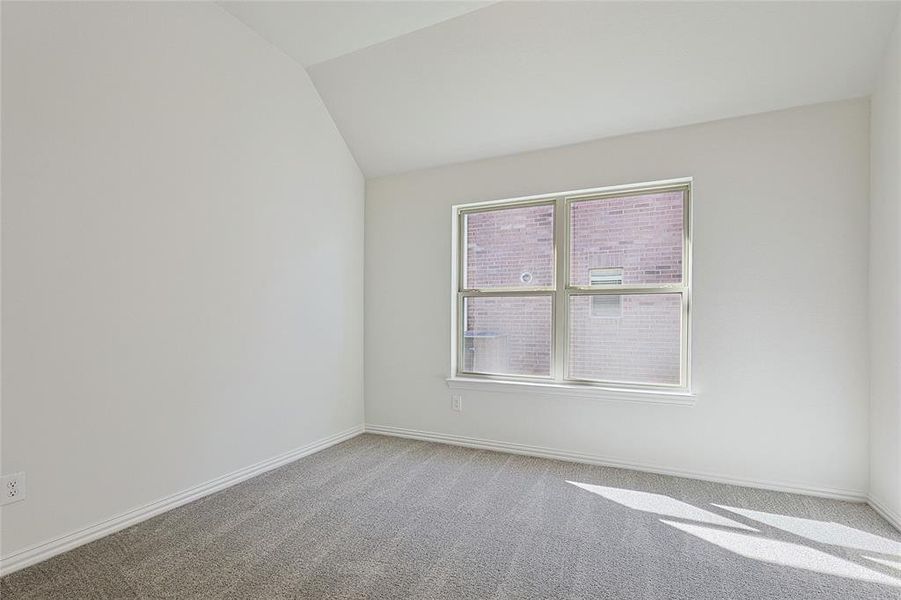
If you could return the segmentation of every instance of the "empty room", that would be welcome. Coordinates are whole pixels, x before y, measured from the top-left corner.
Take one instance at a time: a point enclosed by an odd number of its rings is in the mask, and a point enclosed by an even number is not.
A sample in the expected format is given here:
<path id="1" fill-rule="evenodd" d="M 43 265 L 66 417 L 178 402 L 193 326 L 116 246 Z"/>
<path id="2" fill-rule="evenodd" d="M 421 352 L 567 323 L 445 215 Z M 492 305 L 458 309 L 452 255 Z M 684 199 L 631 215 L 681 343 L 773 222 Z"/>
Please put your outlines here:
<path id="1" fill-rule="evenodd" d="M 901 600 L 901 2 L 301 1 L 40 2 L 0 0 L 0 598 L 64 600 L 330 600 Z"/>

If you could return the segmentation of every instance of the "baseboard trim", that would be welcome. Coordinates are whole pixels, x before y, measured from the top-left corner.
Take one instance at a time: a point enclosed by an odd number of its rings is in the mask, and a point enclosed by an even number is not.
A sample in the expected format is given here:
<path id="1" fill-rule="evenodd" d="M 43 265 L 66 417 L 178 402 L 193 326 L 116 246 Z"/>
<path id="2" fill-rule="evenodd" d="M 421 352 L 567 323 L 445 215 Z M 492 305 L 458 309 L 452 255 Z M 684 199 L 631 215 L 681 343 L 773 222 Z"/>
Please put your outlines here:
<path id="1" fill-rule="evenodd" d="M 232 472 L 188 489 L 133 509 L 74 532 L 69 533 L 54 539 L 25 548 L 0 559 L 0 576 L 6 575 L 123 529 L 157 515 L 224 489 L 263 473 L 274 469 L 364 433 L 364 425 L 359 425 L 349 429 L 318 440 L 287 452 Z"/>
<path id="2" fill-rule="evenodd" d="M 867 499 L 867 503 L 882 517 L 898 530 L 901 531 L 901 516 L 888 508 L 887 504 L 870 495 Z"/>
<path id="3" fill-rule="evenodd" d="M 546 458 L 633 470 L 747 487 L 862 503 L 867 501 L 867 494 L 862 491 L 820 487 L 798 484 L 760 480 L 744 479 L 704 472 L 679 469 L 649 464 L 638 463 L 594 455 L 536 446 L 426 431 L 374 424 L 366 424 L 365 429 L 369 433 L 427 441 Z"/>

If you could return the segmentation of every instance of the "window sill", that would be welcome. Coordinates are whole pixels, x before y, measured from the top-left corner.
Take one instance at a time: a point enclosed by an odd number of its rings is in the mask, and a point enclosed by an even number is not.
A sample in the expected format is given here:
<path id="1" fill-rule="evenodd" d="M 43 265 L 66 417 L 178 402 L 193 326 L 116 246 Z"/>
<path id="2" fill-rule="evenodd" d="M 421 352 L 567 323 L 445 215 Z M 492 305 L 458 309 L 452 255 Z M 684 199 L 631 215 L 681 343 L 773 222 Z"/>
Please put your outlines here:
<path id="1" fill-rule="evenodd" d="M 655 390 L 619 388 L 568 384 L 527 382 L 458 377 L 446 378 L 447 388 L 454 389 L 487 392 L 509 393 L 580 398 L 589 398 L 594 400 L 692 406 L 695 404 L 695 394 L 681 390 Z"/>

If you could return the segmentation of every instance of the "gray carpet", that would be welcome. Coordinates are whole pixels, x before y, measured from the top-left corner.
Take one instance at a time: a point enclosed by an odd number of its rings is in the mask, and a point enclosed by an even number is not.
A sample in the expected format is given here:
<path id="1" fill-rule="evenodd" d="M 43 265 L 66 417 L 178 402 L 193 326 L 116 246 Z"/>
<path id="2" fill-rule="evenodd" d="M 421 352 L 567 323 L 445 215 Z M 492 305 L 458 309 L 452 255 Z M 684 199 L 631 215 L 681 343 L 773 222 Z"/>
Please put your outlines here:
<path id="1" fill-rule="evenodd" d="M 360 599 L 607 598 L 614 599 L 901 599 L 901 535 L 866 506 L 663 476 L 370 435 L 363 435 L 0 580 L 2 600 L 44 598 Z"/>

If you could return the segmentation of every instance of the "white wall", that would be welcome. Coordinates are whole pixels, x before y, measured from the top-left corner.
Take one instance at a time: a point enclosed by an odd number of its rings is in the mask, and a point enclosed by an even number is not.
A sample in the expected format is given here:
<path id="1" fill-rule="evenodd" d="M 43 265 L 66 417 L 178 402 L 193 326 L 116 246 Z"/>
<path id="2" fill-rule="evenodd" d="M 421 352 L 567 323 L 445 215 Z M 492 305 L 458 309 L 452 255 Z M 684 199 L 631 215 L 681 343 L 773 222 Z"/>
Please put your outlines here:
<path id="1" fill-rule="evenodd" d="M 870 251 L 870 360 L 871 364 L 870 495 L 876 505 L 891 516 L 896 524 L 901 524 L 901 403 L 901 383 L 899 379 L 901 332 L 901 259 L 898 239 L 901 234 L 901 113 L 901 16 L 893 38 L 886 52 L 877 88 L 871 99 L 871 198 Z"/>
<path id="2" fill-rule="evenodd" d="M 362 274 L 363 178 L 304 70 L 213 3 L 144 4 L 140 3 L 3 3 L 2 36 L 3 199 L 2 264 L 3 315 L 2 472 L 27 471 L 28 500 L 2 508 L 2 552 L 4 556 L 362 423 Z"/>
<path id="3" fill-rule="evenodd" d="M 869 102 L 863 99 L 807 107 L 450 166 L 368 181 L 366 206 L 365 343 L 366 423 L 553 448 L 640 465 L 861 497 L 866 493 L 868 468 L 867 269 Z M 697 404 L 691 407 L 478 391 L 463 392 L 464 412 L 453 412 L 445 379 L 449 373 L 450 319 L 451 208 L 453 204 L 684 176 L 694 176 L 694 251 L 693 368 Z"/>

